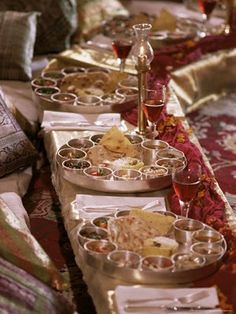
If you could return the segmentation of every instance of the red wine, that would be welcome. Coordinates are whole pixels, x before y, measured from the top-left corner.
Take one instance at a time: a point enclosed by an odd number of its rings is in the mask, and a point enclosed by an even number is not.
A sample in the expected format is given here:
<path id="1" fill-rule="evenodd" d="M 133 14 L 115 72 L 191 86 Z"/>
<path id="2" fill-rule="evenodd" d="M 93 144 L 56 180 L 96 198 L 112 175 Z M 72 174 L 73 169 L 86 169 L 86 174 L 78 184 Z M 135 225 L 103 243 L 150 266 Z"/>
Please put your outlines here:
<path id="1" fill-rule="evenodd" d="M 191 181 L 187 182 L 188 180 L 182 182 L 175 179 L 174 181 L 173 179 L 173 185 L 175 192 L 180 200 L 184 202 L 189 202 L 196 196 L 200 182 L 200 180 L 196 181 L 191 183 Z"/>
<path id="2" fill-rule="evenodd" d="M 145 102 L 143 104 L 143 108 L 146 118 L 151 122 L 157 122 L 160 116 L 161 112 L 162 111 L 164 106 L 164 102 L 161 100 L 157 100 L 151 99 L 149 100 L 145 100 Z"/>
<path id="3" fill-rule="evenodd" d="M 112 44 L 113 51 L 117 58 L 124 59 L 126 59 L 129 54 L 132 47 L 132 41 L 127 39 L 118 39 L 113 41 Z"/>
<path id="4" fill-rule="evenodd" d="M 211 14 L 215 7 L 217 2 L 216 0 L 198 0 L 198 2 L 200 9 L 202 13 L 206 14 L 207 17 Z"/>

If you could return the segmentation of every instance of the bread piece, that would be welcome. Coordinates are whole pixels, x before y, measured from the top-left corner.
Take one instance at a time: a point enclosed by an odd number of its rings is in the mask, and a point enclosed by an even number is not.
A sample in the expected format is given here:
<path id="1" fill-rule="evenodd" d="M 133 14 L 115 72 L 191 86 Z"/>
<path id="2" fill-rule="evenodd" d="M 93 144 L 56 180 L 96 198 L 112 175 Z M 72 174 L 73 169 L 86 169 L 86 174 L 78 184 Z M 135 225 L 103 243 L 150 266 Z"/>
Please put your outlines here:
<path id="1" fill-rule="evenodd" d="M 175 16 L 165 9 L 161 9 L 160 13 L 153 22 L 152 25 L 153 26 L 152 31 L 174 31 L 176 30 L 177 20 Z"/>
<path id="2" fill-rule="evenodd" d="M 153 255 L 164 256 L 169 257 L 176 251 L 178 247 L 178 243 L 173 239 L 167 237 L 161 236 L 160 237 L 156 237 L 152 239 L 146 239 L 144 242 L 143 250 L 143 254 L 144 256 Z"/>
<path id="3" fill-rule="evenodd" d="M 174 217 L 168 216 L 153 212 L 149 212 L 141 209 L 142 208 L 136 208 L 131 210 L 130 215 L 136 217 L 140 218 L 145 221 L 150 225 L 150 227 L 154 228 L 158 230 L 160 235 L 167 235 L 170 230 L 175 219 Z"/>
<path id="4" fill-rule="evenodd" d="M 104 146 L 107 149 L 112 152 L 122 153 L 126 156 L 133 157 L 135 157 L 137 153 L 135 148 L 134 147 L 130 142 L 127 137 L 125 137 L 124 133 L 121 131 L 115 126 L 113 126 L 108 132 L 104 134 L 100 141 L 100 145 Z"/>

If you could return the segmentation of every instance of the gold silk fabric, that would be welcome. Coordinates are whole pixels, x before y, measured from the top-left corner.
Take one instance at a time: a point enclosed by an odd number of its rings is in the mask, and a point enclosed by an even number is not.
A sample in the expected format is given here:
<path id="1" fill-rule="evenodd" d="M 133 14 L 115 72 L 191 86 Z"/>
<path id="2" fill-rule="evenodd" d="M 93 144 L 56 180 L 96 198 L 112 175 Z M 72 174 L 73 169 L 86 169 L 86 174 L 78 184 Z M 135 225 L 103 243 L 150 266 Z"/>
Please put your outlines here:
<path id="1" fill-rule="evenodd" d="M 235 83 L 236 63 L 236 48 L 231 50 L 223 50 L 216 53 L 207 55 L 200 60 L 191 64 L 174 71 L 171 74 L 171 78 L 170 85 L 177 97 L 184 111 L 187 112 L 191 111 L 209 100 L 213 100 L 218 98 L 223 94 L 230 90 L 235 89 L 236 85 Z"/>

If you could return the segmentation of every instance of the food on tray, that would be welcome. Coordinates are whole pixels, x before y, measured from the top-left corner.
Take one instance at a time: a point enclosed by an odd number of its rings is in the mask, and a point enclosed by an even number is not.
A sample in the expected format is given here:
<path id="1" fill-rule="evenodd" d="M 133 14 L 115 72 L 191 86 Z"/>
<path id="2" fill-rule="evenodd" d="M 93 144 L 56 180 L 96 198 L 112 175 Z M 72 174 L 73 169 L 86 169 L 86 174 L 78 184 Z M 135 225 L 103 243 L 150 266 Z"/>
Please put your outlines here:
<path id="1" fill-rule="evenodd" d="M 65 76 L 60 83 L 60 88 L 62 92 L 67 92 L 76 94 L 78 96 L 93 95 L 102 96 L 106 94 L 114 92 L 117 85 L 118 80 L 120 76 L 112 72 L 110 73 L 106 73 L 99 70 L 95 72 L 81 73 L 76 73 L 70 74 Z M 120 77 L 126 78 L 126 74 Z"/>
<path id="2" fill-rule="evenodd" d="M 112 152 L 108 150 L 104 147 L 103 146 L 98 144 L 99 145 L 93 146 L 95 147 L 90 148 L 87 154 L 88 158 L 91 162 L 93 165 L 97 165 L 110 164 L 111 161 L 113 161 L 118 158 L 122 157 L 123 154 L 119 153 Z"/>
<path id="3" fill-rule="evenodd" d="M 163 167 L 157 166 L 145 166 L 140 169 L 140 170 L 147 179 L 155 178 L 160 177 L 167 175 L 168 171 L 168 169 Z"/>
<path id="4" fill-rule="evenodd" d="M 178 269 L 192 269 L 197 268 L 201 266 L 205 263 L 205 258 L 198 255 L 193 254 L 189 253 L 176 253 L 172 258 L 175 264 L 175 267 Z"/>
<path id="5" fill-rule="evenodd" d="M 103 254 L 106 254 L 115 250 L 116 248 L 115 244 L 112 243 L 108 241 L 104 240 L 91 240 L 86 243 L 85 242 L 84 248 L 89 251 L 91 252 Z"/>
<path id="6" fill-rule="evenodd" d="M 146 222 L 152 227 L 158 230 L 159 231 L 159 235 L 166 235 L 169 231 L 172 226 L 173 221 L 174 223 L 175 218 L 170 216 L 166 216 L 155 212 L 151 212 L 145 211 L 140 208 L 134 208 L 136 209 L 132 209 L 130 213 L 131 216 L 139 218 Z"/>
<path id="7" fill-rule="evenodd" d="M 129 140 L 124 134 L 123 132 L 119 130 L 116 126 L 113 126 L 108 132 L 104 134 L 104 135 L 100 141 L 100 144 L 110 151 L 112 152 L 121 153 L 127 156 L 132 157 L 136 154 L 136 151 L 134 147 Z"/>
<path id="8" fill-rule="evenodd" d="M 143 250 L 143 254 L 144 256 L 151 255 L 156 255 L 165 256 L 169 257 L 170 256 L 176 251 L 178 247 L 178 243 L 173 239 L 167 237 L 161 236 L 150 239 L 146 239 L 144 242 Z"/>
<path id="9" fill-rule="evenodd" d="M 97 226 L 98 227 L 102 228 L 107 229 L 108 225 L 108 221 L 110 218 L 111 217 L 107 217 L 103 216 L 105 217 L 101 216 L 103 217 L 98 217 L 94 219 L 93 220 L 93 224 Z"/>
<path id="10" fill-rule="evenodd" d="M 115 160 L 112 164 L 113 168 L 116 169 L 134 169 L 138 170 L 144 166 L 144 163 L 140 160 L 136 158 L 128 157 L 123 157 L 125 158 L 120 158 Z"/>
<path id="11" fill-rule="evenodd" d="M 175 31 L 176 29 L 177 24 L 177 20 L 176 16 L 175 16 L 167 10 L 163 8 L 164 9 L 161 9 L 159 16 L 156 16 L 152 23 L 152 31 L 161 31 L 165 30 L 170 31 Z"/>
<path id="12" fill-rule="evenodd" d="M 137 217 L 132 216 L 125 216 L 118 218 L 110 219 L 108 223 L 108 229 L 109 239 L 113 242 L 117 244 L 120 249 L 131 250 L 131 251 L 140 252 L 142 251 L 144 240 L 150 238 L 160 235 L 159 229 L 153 227 L 148 223 L 142 219 Z"/>

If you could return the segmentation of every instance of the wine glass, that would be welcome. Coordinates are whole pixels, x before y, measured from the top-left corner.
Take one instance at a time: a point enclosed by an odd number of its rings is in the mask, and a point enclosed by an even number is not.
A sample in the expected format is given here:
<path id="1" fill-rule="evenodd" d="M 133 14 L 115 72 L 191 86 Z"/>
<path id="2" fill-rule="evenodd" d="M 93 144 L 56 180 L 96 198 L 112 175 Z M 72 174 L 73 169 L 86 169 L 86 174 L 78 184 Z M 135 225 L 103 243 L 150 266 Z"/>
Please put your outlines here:
<path id="1" fill-rule="evenodd" d="M 151 132 L 151 138 L 154 139 L 158 136 L 157 123 L 159 119 L 161 113 L 166 103 L 167 97 L 167 90 L 166 86 L 162 84 L 155 85 L 155 89 L 147 89 L 145 90 L 144 97 L 142 105 L 144 113 L 150 126 Z"/>
<path id="2" fill-rule="evenodd" d="M 208 33 L 207 28 L 207 24 L 210 18 L 212 12 L 216 6 L 218 0 L 198 0 L 198 5 L 200 10 L 202 14 L 203 23 L 202 24 L 202 28 L 200 32 L 200 37 L 205 37 Z"/>
<path id="3" fill-rule="evenodd" d="M 181 209 L 181 216 L 188 217 L 191 203 L 194 198 L 196 197 L 200 183 L 201 179 L 201 168 L 200 164 L 196 163 L 195 163 L 191 165 L 188 165 L 183 169 L 173 171 L 172 176 L 172 184 L 175 192 L 178 197 Z"/>
<path id="4" fill-rule="evenodd" d="M 128 56 L 131 50 L 133 43 L 133 38 L 131 30 L 128 30 L 128 31 L 120 33 L 115 34 L 112 43 L 112 49 L 114 54 L 119 60 L 120 61 L 119 66 L 120 72 L 124 72 L 126 59 Z"/>

